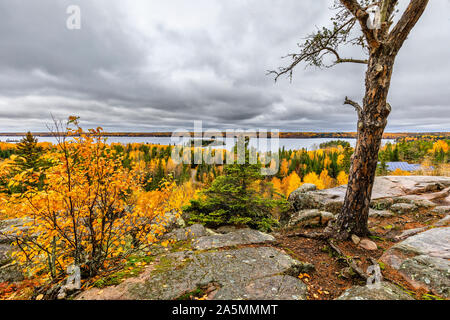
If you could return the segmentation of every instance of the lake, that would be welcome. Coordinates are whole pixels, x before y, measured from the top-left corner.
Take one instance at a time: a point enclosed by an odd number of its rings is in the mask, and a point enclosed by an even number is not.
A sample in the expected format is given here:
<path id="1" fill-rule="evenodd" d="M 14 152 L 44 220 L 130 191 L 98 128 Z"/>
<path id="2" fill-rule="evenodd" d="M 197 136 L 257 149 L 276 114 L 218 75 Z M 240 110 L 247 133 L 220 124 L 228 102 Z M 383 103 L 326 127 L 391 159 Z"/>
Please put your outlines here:
<path id="1" fill-rule="evenodd" d="M 308 138 L 298 139 L 294 138 L 290 139 L 282 138 L 278 139 L 278 145 L 277 147 L 276 142 L 271 139 L 264 139 L 250 138 L 250 146 L 256 147 L 260 151 L 265 151 L 270 150 L 275 151 L 279 148 L 284 148 L 287 150 L 299 150 L 303 148 L 310 150 L 317 149 L 321 143 L 327 142 L 333 140 L 339 140 L 335 138 Z M 106 142 L 113 143 L 120 143 L 124 144 L 133 143 L 141 143 L 165 145 L 173 145 L 178 142 L 178 138 L 164 137 L 108 137 Z M 56 143 L 56 139 L 53 137 L 37 137 L 38 141 Z M 20 140 L 20 137 L 8 136 L 0 136 L 0 141 L 4 142 L 7 140 Z M 356 139 L 346 138 L 341 138 L 341 140 L 349 142 L 352 147 L 354 147 L 356 143 Z M 393 143 L 395 141 L 391 139 L 383 139 L 382 142 L 383 145 L 389 142 Z M 225 149 L 231 149 L 235 142 L 231 142 Z M 217 146 L 212 148 L 218 148 Z"/>

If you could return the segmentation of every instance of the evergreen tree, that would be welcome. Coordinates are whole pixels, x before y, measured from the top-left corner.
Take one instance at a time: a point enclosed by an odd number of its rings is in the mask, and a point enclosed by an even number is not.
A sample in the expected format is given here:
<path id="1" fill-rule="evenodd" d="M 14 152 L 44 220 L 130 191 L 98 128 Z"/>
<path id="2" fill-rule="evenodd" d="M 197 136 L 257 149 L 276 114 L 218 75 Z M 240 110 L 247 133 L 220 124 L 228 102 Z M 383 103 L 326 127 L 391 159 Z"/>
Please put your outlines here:
<path id="1" fill-rule="evenodd" d="M 27 174 L 29 178 L 24 180 L 20 185 L 16 185 L 9 191 L 17 193 L 23 192 L 28 188 L 38 188 L 42 190 L 44 178 L 43 169 L 49 166 L 41 159 L 42 149 L 37 144 L 37 139 L 28 131 L 26 135 L 17 145 L 15 155 L 9 176 L 10 179 L 19 174 Z"/>
<path id="2" fill-rule="evenodd" d="M 40 167 L 41 163 L 40 158 L 42 154 L 42 150 L 37 144 L 37 139 L 28 131 L 26 135 L 17 145 L 16 149 L 16 157 L 14 160 L 14 166 L 16 170 L 20 172 L 32 169 L 36 170 Z"/>
<path id="3" fill-rule="evenodd" d="M 247 226 L 265 231 L 271 230 L 273 226 L 277 224 L 274 214 L 277 210 L 286 210 L 287 206 L 285 199 L 275 199 L 271 197 L 275 192 L 271 183 L 266 182 L 260 172 L 261 164 L 248 164 L 248 151 L 246 151 L 246 164 L 236 164 L 226 165 L 224 169 L 224 175 L 217 177 L 212 183 L 211 187 L 202 192 L 202 197 L 197 200 L 191 200 L 189 205 L 184 208 L 184 212 L 188 215 L 190 224 L 201 223 L 211 227 L 218 227 L 222 225 L 230 224 L 240 226 Z M 260 193 L 258 188 L 266 192 Z M 248 147 L 248 140 L 245 145 Z"/>

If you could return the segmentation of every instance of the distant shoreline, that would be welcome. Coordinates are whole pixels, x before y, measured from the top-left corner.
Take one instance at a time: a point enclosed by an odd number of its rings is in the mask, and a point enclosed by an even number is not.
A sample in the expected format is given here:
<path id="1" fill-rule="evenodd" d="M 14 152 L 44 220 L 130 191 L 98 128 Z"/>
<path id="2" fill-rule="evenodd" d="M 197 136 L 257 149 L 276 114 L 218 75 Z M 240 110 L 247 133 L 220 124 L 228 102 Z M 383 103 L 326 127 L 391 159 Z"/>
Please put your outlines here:
<path id="1" fill-rule="evenodd" d="M 279 138 L 288 139 L 301 139 L 324 138 L 338 139 L 341 138 L 348 138 L 352 139 L 356 138 L 356 132 L 280 132 Z M 106 137 L 171 137 L 173 132 L 149 132 L 145 133 L 135 132 L 105 132 L 102 134 Z M 431 136 L 437 136 L 450 137 L 450 132 L 405 132 L 401 133 L 384 133 L 383 138 L 386 139 L 396 139 L 408 137 Z M 22 137 L 27 133 L 17 132 L 13 133 L 0 133 L 0 137 Z M 47 132 L 36 132 L 32 134 L 37 137 L 52 137 L 53 135 Z M 268 138 L 270 138 L 270 132 L 268 132 Z M 192 131 L 190 136 L 193 136 Z M 225 133 L 222 134 L 225 138 Z"/>

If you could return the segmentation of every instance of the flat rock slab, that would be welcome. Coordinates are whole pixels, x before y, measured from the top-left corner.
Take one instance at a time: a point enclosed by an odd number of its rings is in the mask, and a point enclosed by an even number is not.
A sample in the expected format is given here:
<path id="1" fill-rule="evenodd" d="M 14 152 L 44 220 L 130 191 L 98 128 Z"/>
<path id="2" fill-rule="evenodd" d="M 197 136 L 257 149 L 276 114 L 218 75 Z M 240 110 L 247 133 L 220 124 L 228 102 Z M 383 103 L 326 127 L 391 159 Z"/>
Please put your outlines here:
<path id="1" fill-rule="evenodd" d="M 374 287 L 364 286 L 355 286 L 347 290 L 340 296 L 335 300 L 413 300 L 413 298 L 405 292 L 398 287 L 388 282 L 383 282 L 378 285 Z"/>
<path id="2" fill-rule="evenodd" d="M 410 237 L 403 241 L 393 246 L 382 255 L 381 260 L 385 263 L 398 270 L 401 275 L 416 289 L 425 289 L 446 298 L 450 298 L 450 226 L 443 228 L 435 228 Z"/>
<path id="3" fill-rule="evenodd" d="M 180 252 L 168 255 L 161 259 L 160 267 L 156 266 L 154 270 L 138 281 L 128 280 L 118 286 L 107 288 L 102 290 L 92 289 L 81 294 L 77 299 L 126 299 L 149 300 L 169 300 L 178 298 L 185 294 L 212 283 L 216 284 L 219 288 L 213 299 L 278 299 L 301 300 L 306 299 L 307 288 L 300 280 L 292 276 L 297 274 L 303 265 L 286 254 L 271 247 L 264 247 L 254 248 L 250 247 L 241 249 L 211 252 Z"/>
<path id="4" fill-rule="evenodd" d="M 259 300 L 306 300 L 305 284 L 294 277 L 287 275 L 277 275 L 255 280 L 250 282 L 244 286 L 227 285 L 220 289 L 213 299 L 217 300 L 236 300 L 240 299 Z"/>
<path id="5" fill-rule="evenodd" d="M 392 251 L 401 251 L 407 254 L 424 255 L 428 255 L 434 257 L 445 259 L 450 259 L 450 228 L 446 227 L 447 228 L 434 228 L 419 234 L 411 237 L 391 247 Z"/>
<path id="6" fill-rule="evenodd" d="M 198 239 L 193 241 L 192 247 L 197 250 L 204 250 L 242 245 L 263 243 L 276 241 L 274 240 L 276 239 L 272 236 L 253 229 L 243 229 L 225 234 L 223 234 L 202 237 Z"/>

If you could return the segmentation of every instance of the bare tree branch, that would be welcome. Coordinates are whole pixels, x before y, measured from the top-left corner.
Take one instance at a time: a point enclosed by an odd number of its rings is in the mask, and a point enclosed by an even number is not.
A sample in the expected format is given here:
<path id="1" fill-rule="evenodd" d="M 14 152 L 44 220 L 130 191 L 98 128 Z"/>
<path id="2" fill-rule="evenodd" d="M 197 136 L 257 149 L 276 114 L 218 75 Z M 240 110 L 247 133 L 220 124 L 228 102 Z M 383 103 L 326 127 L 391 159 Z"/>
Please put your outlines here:
<path id="1" fill-rule="evenodd" d="M 411 0 L 407 8 L 398 22 L 394 28 L 391 32 L 389 36 L 389 43 L 395 51 L 401 50 L 400 49 L 410 32 L 422 15 L 429 1 L 430 0 Z"/>
<path id="2" fill-rule="evenodd" d="M 356 102 L 351 100 L 347 97 L 346 96 L 344 103 L 344 105 L 350 105 L 354 107 L 358 115 L 358 119 L 362 119 L 362 115 L 363 111 L 362 107 Z"/>
<path id="3" fill-rule="evenodd" d="M 280 67 L 278 70 L 268 71 L 268 74 L 275 74 L 275 82 L 281 75 L 287 74 L 292 80 L 292 73 L 294 68 L 301 62 L 306 62 L 308 66 L 324 67 L 322 66 L 329 67 L 342 63 L 351 63 L 366 64 L 369 62 L 365 59 L 341 58 L 338 52 L 339 45 L 343 43 L 350 43 L 354 44 L 354 39 L 348 40 L 350 32 L 356 23 L 356 19 L 353 16 L 348 19 L 345 15 L 343 21 L 335 21 L 333 24 L 333 29 L 322 28 L 315 33 L 308 36 L 303 44 L 297 45 L 301 48 L 300 53 L 290 54 L 283 58 L 290 57 L 293 61 L 288 67 Z M 324 61 L 324 57 L 330 54 L 336 58 L 332 63 L 327 65 Z"/>

